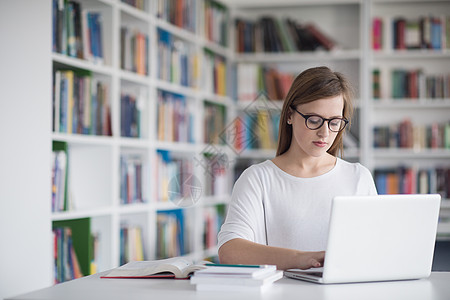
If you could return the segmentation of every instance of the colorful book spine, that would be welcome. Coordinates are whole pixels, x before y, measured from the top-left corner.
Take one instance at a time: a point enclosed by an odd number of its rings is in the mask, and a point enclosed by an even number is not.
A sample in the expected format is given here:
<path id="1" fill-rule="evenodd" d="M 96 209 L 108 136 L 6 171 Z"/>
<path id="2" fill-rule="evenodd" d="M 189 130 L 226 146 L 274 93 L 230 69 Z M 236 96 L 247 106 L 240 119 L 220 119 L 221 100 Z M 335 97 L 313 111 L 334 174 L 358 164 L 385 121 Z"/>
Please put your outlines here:
<path id="1" fill-rule="evenodd" d="M 239 118 L 238 123 L 235 127 L 236 129 L 236 143 L 235 147 L 239 152 L 248 149 L 275 149 L 278 138 L 278 131 L 280 116 L 279 112 L 260 110 L 258 111 L 245 113 Z"/>
<path id="2" fill-rule="evenodd" d="M 393 69 L 382 74 L 378 68 L 373 71 L 373 95 L 375 99 L 381 98 L 381 91 L 385 91 L 385 87 L 381 83 L 390 84 L 390 89 L 389 93 L 392 99 L 407 99 L 411 100 L 416 99 L 446 99 L 450 98 L 450 73 L 434 74 L 427 74 L 421 69 Z M 388 73 L 389 80 L 382 80 L 381 76 L 387 76 Z"/>
<path id="3" fill-rule="evenodd" d="M 379 194 L 401 194 L 432 193 L 439 193 L 443 199 L 448 199 L 450 196 L 450 167 L 446 166 L 434 168 L 423 169 L 415 167 L 402 167 L 383 169 L 376 169 L 374 173 L 374 179 L 376 184 L 377 190 Z"/>
<path id="4" fill-rule="evenodd" d="M 130 137 L 137 138 L 141 137 L 141 115 L 139 107 L 137 102 L 138 100 L 136 96 L 131 94 L 121 94 L 121 137 Z"/>
<path id="5" fill-rule="evenodd" d="M 260 64 L 242 63 L 237 65 L 237 97 L 239 101 L 252 101 L 256 99 L 261 92 L 265 92 L 270 100 L 284 100 L 296 75 L 292 73 L 280 71 L 274 68 L 262 66 Z"/>
<path id="6" fill-rule="evenodd" d="M 374 17 L 372 21 L 372 49 L 375 50 L 381 50 L 383 47 L 383 20 L 378 17 Z"/>
<path id="7" fill-rule="evenodd" d="M 184 211 L 180 209 L 171 210 L 159 211 L 157 214 L 157 220 L 156 257 L 159 259 L 184 255 L 189 252 L 188 242 L 186 244 L 185 235 L 187 235 L 184 217 Z"/>
<path id="8" fill-rule="evenodd" d="M 147 175 L 147 166 L 143 160 L 141 156 L 135 155 L 122 155 L 120 161 L 120 184 L 121 204 L 142 203 L 147 202 L 146 197 L 145 186 Z"/>
<path id="9" fill-rule="evenodd" d="M 146 0 L 121 0 L 121 2 L 129 5 L 135 8 L 143 11 L 147 11 L 147 4 Z"/>
<path id="10" fill-rule="evenodd" d="M 212 52 L 205 48 L 204 54 L 204 58 L 205 82 L 205 87 L 208 92 L 220 95 L 226 95 L 227 91 L 227 64 L 225 58 Z"/>
<path id="11" fill-rule="evenodd" d="M 157 0 L 156 7 L 156 16 L 174 25 L 184 29 L 192 32 L 196 32 L 197 13 L 197 8 L 198 2 L 195 0 Z"/>
<path id="12" fill-rule="evenodd" d="M 226 206 L 223 204 L 219 205 L 206 207 L 203 212 L 204 215 L 203 220 L 204 225 L 203 238 L 203 249 L 210 249 L 217 246 L 217 236 L 223 223 L 225 218 Z"/>
<path id="13" fill-rule="evenodd" d="M 245 20 L 241 18 L 237 18 L 235 22 L 236 52 L 281 52 L 304 51 L 314 51 L 320 49 L 328 51 L 338 48 L 338 44 L 316 24 L 310 22 L 304 24 L 294 20 L 287 18 L 280 21 L 276 17 L 266 16 L 254 21 Z"/>
<path id="14" fill-rule="evenodd" d="M 103 33 L 103 23 L 101 13 L 85 10 L 79 2 L 63 0 L 53 0 L 53 12 L 52 16 L 53 30 L 53 43 L 52 48 L 54 52 L 63 54 L 71 57 L 88 60 L 97 63 L 103 63 L 104 58 Z"/>
<path id="15" fill-rule="evenodd" d="M 229 195 L 230 191 L 228 186 L 227 171 L 229 162 L 227 157 L 224 153 L 218 154 L 208 153 L 204 152 L 203 155 L 204 163 L 201 165 L 204 169 L 205 179 L 203 187 L 203 195 L 208 196 L 224 196 Z"/>
<path id="16" fill-rule="evenodd" d="M 204 102 L 204 142 L 211 144 L 222 144 L 225 142 L 220 138 L 220 134 L 224 131 L 226 123 L 226 108 L 224 105 L 216 104 L 208 102 Z"/>
<path id="17" fill-rule="evenodd" d="M 59 228 L 54 228 L 52 232 L 53 233 L 54 251 L 54 282 L 55 284 L 83 277 L 77 255 L 74 249 L 73 241 L 72 236 L 72 232 L 71 228 L 67 227 L 61 227 Z"/>
<path id="18" fill-rule="evenodd" d="M 157 201 L 163 202 L 170 201 L 174 202 L 176 204 L 182 204 L 183 199 L 198 199 L 197 194 L 198 183 L 192 181 L 196 178 L 192 176 L 194 173 L 194 164 L 192 160 L 175 157 L 171 152 L 163 150 L 157 150 L 156 176 L 156 183 L 157 181 L 155 192 Z"/>
<path id="19" fill-rule="evenodd" d="M 148 35 L 136 29 L 126 27 L 122 27 L 121 30 L 120 42 L 121 44 L 121 59 L 120 63 L 123 70 L 134 72 L 141 75 L 149 75 L 149 39 Z"/>
<path id="20" fill-rule="evenodd" d="M 376 148 L 407 148 L 420 150 L 421 149 L 450 149 L 450 122 L 440 124 L 435 122 L 429 125 L 415 125 L 408 119 L 406 119 L 399 123 L 386 126 L 375 126 L 373 131 L 374 135 L 374 142 L 373 146 Z"/>
<path id="21" fill-rule="evenodd" d="M 184 95 L 176 94 L 166 91 L 158 90 L 157 119 L 157 134 L 158 140 L 163 141 L 193 143 L 194 141 L 194 120 L 192 108 L 189 99 L 186 99 Z"/>
<path id="22" fill-rule="evenodd" d="M 431 16 L 423 16 L 416 18 L 395 17 L 392 21 L 392 41 L 393 49 L 399 50 L 420 49 L 430 49 L 437 50 L 446 49 L 449 38 L 450 28 L 447 23 L 449 18 L 449 16 L 438 17 L 430 15 Z M 373 49 L 378 51 L 380 43 L 379 32 L 380 22 L 382 28 L 383 24 L 381 18 L 375 17 L 372 26 Z"/>
<path id="23" fill-rule="evenodd" d="M 138 226 L 123 224 L 120 229 L 120 264 L 122 265 L 131 261 L 141 261 L 145 260 L 142 227 Z"/>
<path id="24" fill-rule="evenodd" d="M 56 70 L 54 74 L 53 119 L 53 128 L 55 132 L 96 135 L 112 135 L 110 106 L 109 101 L 109 87 L 101 81 L 93 77 L 88 71 Z"/>
<path id="25" fill-rule="evenodd" d="M 200 82 L 199 73 L 199 54 L 193 46 L 187 42 L 177 38 L 170 33 L 158 28 L 158 78 L 169 82 L 188 87 L 193 87 L 191 88 L 199 87 Z"/>
<path id="26" fill-rule="evenodd" d="M 55 266 L 55 282 L 61 282 L 89 275 L 93 259 L 94 248 L 92 243 L 93 241 L 91 231 L 91 227 L 90 218 L 79 218 L 81 219 L 76 219 L 57 221 L 53 221 L 54 250 Z"/>
<path id="27" fill-rule="evenodd" d="M 206 38 L 211 41 L 221 45 L 225 47 L 228 45 L 228 31 L 229 13 L 227 8 L 219 2 L 211 0 L 206 0 L 204 4 L 204 18 L 205 22 L 204 27 L 205 32 L 204 33 Z"/>

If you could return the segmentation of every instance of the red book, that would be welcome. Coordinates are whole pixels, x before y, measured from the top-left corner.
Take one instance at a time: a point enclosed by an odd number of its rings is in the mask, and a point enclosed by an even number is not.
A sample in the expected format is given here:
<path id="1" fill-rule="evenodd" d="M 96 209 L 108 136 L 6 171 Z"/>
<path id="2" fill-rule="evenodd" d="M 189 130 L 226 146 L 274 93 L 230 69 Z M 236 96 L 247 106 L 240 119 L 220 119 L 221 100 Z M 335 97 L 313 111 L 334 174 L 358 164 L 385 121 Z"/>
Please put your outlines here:
<path id="1" fill-rule="evenodd" d="M 381 18 L 376 17 L 373 19 L 372 28 L 372 45 L 374 50 L 381 50 L 382 48 L 382 40 L 383 36 L 382 35 L 382 27 L 383 23 Z"/>
<path id="2" fill-rule="evenodd" d="M 306 25 L 306 29 L 313 35 L 326 50 L 332 50 L 336 45 L 334 41 L 322 32 L 314 25 L 310 23 Z"/>
<path id="3" fill-rule="evenodd" d="M 405 49 L 406 49 L 405 40 L 405 33 L 406 21 L 403 19 L 398 19 L 394 21 L 394 29 L 395 33 L 394 40 L 395 49 L 400 49 L 398 50 Z"/>

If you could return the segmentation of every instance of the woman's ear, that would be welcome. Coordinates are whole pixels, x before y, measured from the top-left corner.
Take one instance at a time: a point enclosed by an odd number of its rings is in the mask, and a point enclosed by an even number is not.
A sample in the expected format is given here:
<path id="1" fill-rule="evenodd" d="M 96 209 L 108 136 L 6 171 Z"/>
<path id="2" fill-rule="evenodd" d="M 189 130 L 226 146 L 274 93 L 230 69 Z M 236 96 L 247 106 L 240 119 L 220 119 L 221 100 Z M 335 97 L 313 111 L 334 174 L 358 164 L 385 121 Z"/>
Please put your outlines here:
<path id="1" fill-rule="evenodd" d="M 286 121 L 287 119 L 287 124 L 291 125 L 292 123 L 292 119 L 293 109 L 290 107 L 288 107 Z"/>

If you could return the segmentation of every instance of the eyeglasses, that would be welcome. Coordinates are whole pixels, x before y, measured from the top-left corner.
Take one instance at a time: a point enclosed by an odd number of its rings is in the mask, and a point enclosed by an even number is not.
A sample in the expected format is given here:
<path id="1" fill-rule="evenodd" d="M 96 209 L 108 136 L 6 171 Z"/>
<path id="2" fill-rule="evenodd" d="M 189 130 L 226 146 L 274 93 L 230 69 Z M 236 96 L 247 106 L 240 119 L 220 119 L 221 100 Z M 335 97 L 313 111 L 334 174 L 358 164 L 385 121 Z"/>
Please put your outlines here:
<path id="1" fill-rule="evenodd" d="M 316 130 L 320 128 L 321 128 L 325 121 L 327 121 L 329 130 L 333 132 L 339 132 L 343 130 L 349 121 L 347 119 L 339 117 L 331 118 L 332 119 L 327 119 L 317 115 L 305 115 L 300 112 L 294 107 L 290 106 L 294 110 L 304 118 L 306 127 L 311 130 Z"/>

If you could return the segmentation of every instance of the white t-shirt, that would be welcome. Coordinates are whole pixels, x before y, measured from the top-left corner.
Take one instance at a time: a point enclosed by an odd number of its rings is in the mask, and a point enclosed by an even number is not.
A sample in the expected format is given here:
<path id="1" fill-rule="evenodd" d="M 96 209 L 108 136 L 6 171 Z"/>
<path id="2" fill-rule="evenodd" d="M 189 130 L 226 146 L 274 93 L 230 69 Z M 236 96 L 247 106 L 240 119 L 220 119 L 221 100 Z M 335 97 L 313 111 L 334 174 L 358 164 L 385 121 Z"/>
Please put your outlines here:
<path id="1" fill-rule="evenodd" d="M 262 244 L 305 251 L 325 251 L 326 245 L 332 197 L 340 195 L 371 195 L 378 194 L 370 171 L 359 163 L 350 163 L 338 158 L 333 169 L 322 175 L 311 178 L 299 178 L 286 173 L 269 160 L 253 165 L 245 170 L 235 184 L 226 219 L 218 235 L 218 241 L 219 247 L 228 241 L 236 238 L 240 238 Z"/>

